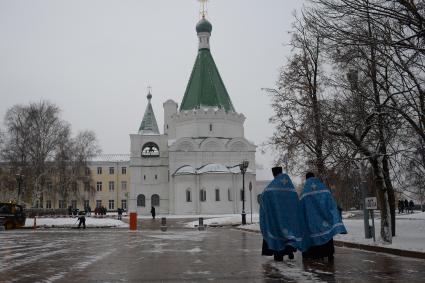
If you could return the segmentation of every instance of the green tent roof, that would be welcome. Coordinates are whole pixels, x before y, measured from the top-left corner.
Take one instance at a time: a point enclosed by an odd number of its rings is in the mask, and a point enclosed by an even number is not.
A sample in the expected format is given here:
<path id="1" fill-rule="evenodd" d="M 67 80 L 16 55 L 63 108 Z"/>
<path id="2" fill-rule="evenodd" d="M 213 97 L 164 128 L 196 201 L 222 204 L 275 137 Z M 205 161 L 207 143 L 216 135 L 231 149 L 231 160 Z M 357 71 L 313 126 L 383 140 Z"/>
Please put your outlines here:
<path id="1" fill-rule="evenodd" d="M 202 107 L 214 107 L 223 108 L 227 111 L 235 112 L 235 110 L 217 68 L 209 49 L 204 48 L 199 50 L 182 102 L 180 107 L 180 111 L 185 110 L 198 109 Z"/>

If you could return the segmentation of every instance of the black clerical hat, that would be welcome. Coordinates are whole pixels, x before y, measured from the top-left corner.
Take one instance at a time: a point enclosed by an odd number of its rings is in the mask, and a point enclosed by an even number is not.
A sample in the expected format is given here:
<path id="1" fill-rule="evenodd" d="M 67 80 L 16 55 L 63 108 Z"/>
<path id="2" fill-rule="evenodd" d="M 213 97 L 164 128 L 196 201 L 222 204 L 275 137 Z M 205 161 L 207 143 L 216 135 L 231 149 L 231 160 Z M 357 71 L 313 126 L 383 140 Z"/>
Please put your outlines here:
<path id="1" fill-rule="evenodd" d="M 279 167 L 273 167 L 272 170 L 273 176 L 276 176 L 282 173 L 283 171 L 282 167 L 278 166 Z"/>

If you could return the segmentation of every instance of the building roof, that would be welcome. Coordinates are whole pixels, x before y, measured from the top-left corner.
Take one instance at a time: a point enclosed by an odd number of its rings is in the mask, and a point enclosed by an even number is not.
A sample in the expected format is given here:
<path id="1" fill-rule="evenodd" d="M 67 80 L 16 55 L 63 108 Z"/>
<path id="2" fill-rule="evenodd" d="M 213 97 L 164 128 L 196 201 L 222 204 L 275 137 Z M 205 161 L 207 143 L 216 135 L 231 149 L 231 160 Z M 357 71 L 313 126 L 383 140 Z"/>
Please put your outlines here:
<path id="1" fill-rule="evenodd" d="M 223 108 L 227 111 L 235 112 L 233 105 L 221 77 L 211 54 L 209 48 L 200 48 L 194 65 L 179 111 L 213 107 L 219 108 Z M 206 19 L 201 19 L 197 26 L 197 31 L 206 32 L 210 32 L 210 27 L 212 28 L 211 24 Z"/>
<path id="2" fill-rule="evenodd" d="M 99 154 L 101 155 L 97 155 L 89 160 L 89 162 L 129 162 L 130 160 L 130 154 Z"/>
<path id="3" fill-rule="evenodd" d="M 155 135 L 160 135 L 159 131 L 154 113 L 151 103 L 152 96 L 150 92 L 147 94 L 148 104 L 145 111 L 138 133 L 140 134 Z"/>
<path id="4" fill-rule="evenodd" d="M 195 169 L 195 168 L 189 165 L 185 165 L 178 168 L 173 174 L 174 176 L 183 175 L 190 175 L 211 174 L 220 174 L 224 173 L 231 174 L 241 174 L 241 172 L 238 165 L 231 166 L 229 167 L 222 164 L 214 163 L 209 163 L 211 164 L 206 164 L 200 167 Z M 252 175 L 253 171 L 252 170 L 248 168 L 246 172 L 246 173 L 250 174 L 251 173 Z"/>

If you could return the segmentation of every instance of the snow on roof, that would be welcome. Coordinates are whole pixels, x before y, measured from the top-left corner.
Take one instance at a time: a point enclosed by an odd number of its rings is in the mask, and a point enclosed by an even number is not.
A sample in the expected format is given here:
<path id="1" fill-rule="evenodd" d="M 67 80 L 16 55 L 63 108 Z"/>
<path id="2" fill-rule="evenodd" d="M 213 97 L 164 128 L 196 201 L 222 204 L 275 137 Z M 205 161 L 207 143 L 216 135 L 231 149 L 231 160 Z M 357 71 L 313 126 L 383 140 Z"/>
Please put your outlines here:
<path id="1" fill-rule="evenodd" d="M 211 164 L 207 164 L 197 169 L 198 174 L 207 173 L 230 173 L 229 169 L 225 166 L 222 164 L 213 163 Z"/>
<path id="2" fill-rule="evenodd" d="M 130 154 L 100 154 L 90 159 L 90 162 L 129 162 L 130 160 Z"/>
<path id="3" fill-rule="evenodd" d="M 196 174 L 196 169 L 189 165 L 185 165 L 179 168 L 178 168 L 174 174 L 175 175 L 189 175 Z"/>
<path id="4" fill-rule="evenodd" d="M 236 166 L 228 167 L 231 173 L 236 174 L 240 174 L 241 172 L 239 165 L 234 165 Z M 253 173 L 253 171 L 252 170 L 248 168 L 246 172 L 247 173 Z"/>
<path id="5" fill-rule="evenodd" d="M 233 167 L 228 167 L 222 164 L 216 163 L 209 163 L 211 164 L 207 164 L 195 169 L 195 168 L 189 165 L 185 165 L 179 168 L 175 171 L 173 175 L 189 175 L 204 174 L 208 173 L 217 174 L 223 173 L 236 174 L 240 174 L 241 172 L 239 168 L 239 165 L 231 166 Z M 246 173 L 253 173 L 252 169 L 248 169 Z"/>

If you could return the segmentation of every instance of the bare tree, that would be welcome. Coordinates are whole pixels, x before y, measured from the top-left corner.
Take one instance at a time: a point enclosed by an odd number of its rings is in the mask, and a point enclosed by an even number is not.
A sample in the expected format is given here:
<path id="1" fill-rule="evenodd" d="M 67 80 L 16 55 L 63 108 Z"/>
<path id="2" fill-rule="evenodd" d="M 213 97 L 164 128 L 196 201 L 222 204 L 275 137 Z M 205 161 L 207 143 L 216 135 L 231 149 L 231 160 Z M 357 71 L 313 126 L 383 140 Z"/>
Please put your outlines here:
<path id="1" fill-rule="evenodd" d="M 5 142 L 1 152 L 3 157 L 14 173 L 24 174 L 25 180 L 24 201 L 33 205 L 42 204 L 44 194 L 54 195 L 59 194 L 66 202 L 70 195 L 78 196 L 78 182 L 86 178 L 84 170 L 88 159 L 99 152 L 95 134 L 89 131 L 82 132 L 72 139 L 70 125 L 60 118 L 60 111 L 58 107 L 46 101 L 37 103 L 31 103 L 26 106 L 17 105 L 12 107 L 6 114 L 6 126 L 7 130 Z M 17 199 L 21 199 L 18 194 Z"/>
<path id="2" fill-rule="evenodd" d="M 324 106 L 323 93 L 325 79 L 322 58 L 323 41 L 314 24 L 302 14 L 300 18 L 296 18 L 294 23 L 291 42 L 292 52 L 285 65 L 281 70 L 279 79 L 277 83 L 277 89 L 266 89 L 272 98 L 272 104 L 275 114 L 269 121 L 276 124 L 276 130 L 270 142 L 285 159 L 285 163 L 297 160 L 291 164 L 302 164 L 306 161 L 306 165 L 300 165 L 293 169 L 303 170 L 308 169 L 313 171 L 326 182 L 327 177 L 326 159 L 329 155 L 328 151 L 332 147 L 328 144 L 330 140 L 326 138 L 323 115 L 327 112 L 321 110 Z"/>

